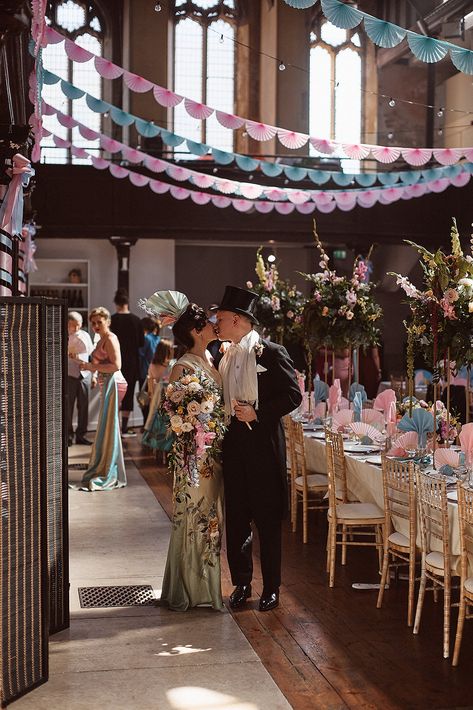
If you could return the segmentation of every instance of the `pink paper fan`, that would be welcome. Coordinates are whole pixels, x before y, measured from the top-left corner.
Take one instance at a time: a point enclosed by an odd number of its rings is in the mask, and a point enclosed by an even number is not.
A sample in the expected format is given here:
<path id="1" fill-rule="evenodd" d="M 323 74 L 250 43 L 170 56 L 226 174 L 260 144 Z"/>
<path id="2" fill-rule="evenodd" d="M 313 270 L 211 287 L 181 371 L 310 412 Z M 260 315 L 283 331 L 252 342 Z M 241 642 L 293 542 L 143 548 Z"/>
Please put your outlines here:
<path id="1" fill-rule="evenodd" d="M 459 161 L 463 153 L 463 149 L 443 148 L 441 149 L 434 149 L 433 154 L 434 158 L 442 165 L 451 165 Z"/>
<path id="2" fill-rule="evenodd" d="M 357 202 L 361 207 L 369 208 L 373 206 L 378 200 L 379 196 L 378 191 L 368 190 L 369 191 L 358 193 L 357 196 Z"/>
<path id="3" fill-rule="evenodd" d="M 404 192 L 404 187 L 391 187 L 381 191 L 381 195 L 383 195 L 386 201 L 390 202 L 394 202 L 400 199 Z"/>
<path id="4" fill-rule="evenodd" d="M 37 85 L 37 79 L 35 71 L 31 71 L 29 75 L 28 80 L 29 88 L 34 90 L 35 92 Z"/>
<path id="5" fill-rule="evenodd" d="M 287 196 L 289 201 L 296 205 L 302 205 L 310 200 L 310 193 L 305 191 L 297 190 L 287 190 Z"/>
<path id="6" fill-rule="evenodd" d="M 249 135 L 254 139 L 258 141 L 266 141 L 271 139 L 275 136 L 277 132 L 277 128 L 273 126 L 264 123 L 251 121 L 246 121 L 246 129 Z"/>
<path id="7" fill-rule="evenodd" d="M 311 137 L 309 140 L 312 146 L 318 151 L 325 154 L 332 154 L 336 150 L 337 146 L 336 144 L 329 140 L 316 138 Z"/>
<path id="8" fill-rule="evenodd" d="M 91 156 L 92 163 L 94 167 L 100 170 L 102 170 L 106 168 L 110 165 L 109 161 L 105 159 L 93 156 Z M 81 155 L 77 157 L 87 157 L 87 153 L 85 156 Z"/>
<path id="9" fill-rule="evenodd" d="M 279 202 L 275 204 L 275 208 L 277 212 L 283 215 L 287 215 L 293 212 L 295 208 L 295 205 L 291 203 L 287 202 Z"/>
<path id="10" fill-rule="evenodd" d="M 256 211 L 262 214 L 266 214 L 271 212 L 274 208 L 274 203 L 265 201 L 260 201 L 262 202 L 257 202 L 255 203 L 255 207 Z"/>
<path id="11" fill-rule="evenodd" d="M 380 146 L 374 146 L 370 149 L 373 156 L 378 162 L 387 163 L 393 162 L 399 158 L 401 152 L 399 148 L 394 147 Z"/>
<path id="12" fill-rule="evenodd" d="M 355 197 L 353 201 L 349 203 L 337 204 L 337 208 L 342 211 L 347 212 L 352 210 L 357 206 L 356 197 Z"/>
<path id="13" fill-rule="evenodd" d="M 45 29 L 44 38 L 47 44 L 57 44 L 65 40 L 65 37 L 51 27 L 47 26 Z"/>
<path id="14" fill-rule="evenodd" d="M 63 126 L 67 128 L 71 128 L 76 127 L 77 123 L 73 117 L 58 111 L 57 114 L 57 119 L 59 123 Z M 98 134 L 93 131 L 95 135 L 94 138 L 98 138 Z M 80 132 L 80 125 L 79 130 Z"/>
<path id="15" fill-rule="evenodd" d="M 207 193 L 199 192 L 192 192 L 191 194 L 191 198 L 193 202 L 199 205 L 204 205 L 211 201 L 211 197 L 212 196 Z"/>
<path id="16" fill-rule="evenodd" d="M 323 192 L 320 191 L 316 192 L 312 192 L 312 198 L 317 205 L 317 206 L 330 204 L 334 201 L 333 194 L 328 192 Z"/>
<path id="17" fill-rule="evenodd" d="M 131 172 L 130 172 L 128 177 L 129 177 L 130 182 L 134 185 L 138 187 L 142 187 L 148 184 L 150 181 L 149 177 L 146 176 L 139 173 Z"/>
<path id="18" fill-rule="evenodd" d="M 132 163 L 138 163 L 142 161 L 144 154 L 137 150 L 127 146 L 123 146 L 121 149 L 122 155 L 125 159 Z"/>
<path id="19" fill-rule="evenodd" d="M 187 199 L 190 195 L 190 191 L 189 190 L 179 186 L 171 186 L 170 188 L 170 192 L 174 199 L 181 200 Z"/>
<path id="20" fill-rule="evenodd" d="M 200 173 L 193 173 L 193 181 L 196 186 L 203 188 L 209 188 L 214 184 L 215 180 L 213 177 Z"/>
<path id="21" fill-rule="evenodd" d="M 360 440 L 365 437 L 369 437 L 373 442 L 381 440 L 381 434 L 379 430 L 370 424 L 366 422 L 360 421 L 362 422 L 353 422 L 348 425 L 349 430 L 353 432 Z"/>
<path id="22" fill-rule="evenodd" d="M 449 187 L 450 183 L 449 178 L 441 178 L 427 183 L 427 187 L 434 193 L 440 193 Z"/>
<path id="23" fill-rule="evenodd" d="M 211 197 L 212 204 L 215 206 L 219 208 L 224 208 L 228 207 L 231 203 L 231 199 L 222 195 L 223 196 L 218 196 L 216 195 Z"/>
<path id="24" fill-rule="evenodd" d="M 41 137 L 48 137 L 52 135 L 51 132 L 43 127 L 41 127 Z M 31 126 L 31 121 L 29 121 L 29 122 Z"/>
<path id="25" fill-rule="evenodd" d="M 216 111 L 216 117 L 219 123 L 226 128 L 234 130 L 241 128 L 245 123 L 243 119 L 233 114 L 228 114 L 220 111 Z"/>
<path id="26" fill-rule="evenodd" d="M 248 199 L 257 199 L 262 195 L 263 191 L 263 186 L 256 184 L 244 183 L 240 183 L 240 191 L 243 196 Z"/>
<path id="27" fill-rule="evenodd" d="M 435 462 L 437 468 L 441 468 L 444 465 L 448 465 L 456 469 L 460 464 L 460 459 L 459 452 L 453 450 L 448 448 L 437 448 L 435 452 L 434 458 Z"/>
<path id="28" fill-rule="evenodd" d="M 463 148 L 463 154 L 468 161 L 473 161 L 473 147 Z"/>
<path id="29" fill-rule="evenodd" d="M 296 205 L 296 209 L 299 213 L 304 214 L 311 214 L 315 211 L 316 207 L 316 205 L 312 202 L 307 202 L 303 204 Z"/>
<path id="30" fill-rule="evenodd" d="M 124 73 L 124 69 L 123 69 L 112 62 L 101 57 L 95 57 L 94 61 L 95 67 L 98 73 L 104 78 L 112 80 L 120 77 Z"/>
<path id="31" fill-rule="evenodd" d="M 343 191 L 339 192 L 334 192 L 334 199 L 338 206 L 354 206 L 356 202 L 356 195 L 354 192 Z"/>
<path id="32" fill-rule="evenodd" d="M 162 106 L 170 108 L 174 107 L 183 101 L 183 97 L 169 90 L 158 85 L 155 85 L 153 89 L 153 94 L 157 102 Z"/>
<path id="33" fill-rule="evenodd" d="M 100 134 L 97 132 L 85 126 L 79 124 L 78 128 L 80 135 L 87 140 L 95 140 L 99 138 L 100 138 Z"/>
<path id="34" fill-rule="evenodd" d="M 385 418 L 383 413 L 379 411 L 372 409 L 365 409 L 365 407 L 362 411 L 362 422 L 366 423 L 370 425 L 383 428 L 385 423 Z"/>
<path id="35" fill-rule="evenodd" d="M 226 180 L 216 179 L 214 182 L 214 187 L 218 190 L 224 194 L 233 194 L 237 189 L 238 183 L 230 180 Z"/>
<path id="36" fill-rule="evenodd" d="M 190 178 L 191 172 L 186 168 L 174 165 L 170 165 L 167 169 L 167 174 L 174 179 L 178 181 L 185 181 Z"/>
<path id="37" fill-rule="evenodd" d="M 455 177 L 450 179 L 451 184 L 457 187 L 462 187 L 469 183 L 471 176 L 471 174 L 465 171 L 460 173 L 456 176 Z"/>
<path id="38" fill-rule="evenodd" d="M 309 136 L 306 134 L 296 132 L 283 129 L 278 129 L 277 133 L 279 141 L 281 142 L 281 144 L 290 149 L 298 149 L 302 147 L 307 143 Z"/>
<path id="39" fill-rule="evenodd" d="M 72 61 L 82 63 L 90 61 L 94 56 L 91 52 L 79 46 L 79 45 L 67 38 L 65 40 L 65 51 L 67 55 Z"/>
<path id="40" fill-rule="evenodd" d="M 164 172 L 166 169 L 168 164 L 158 158 L 154 158 L 150 156 L 146 156 L 144 160 L 145 166 L 151 171 L 157 173 Z"/>
<path id="41" fill-rule="evenodd" d="M 321 213 L 328 214 L 332 212 L 336 209 L 337 205 L 334 201 L 330 203 L 317 205 L 317 210 L 321 212 Z"/>
<path id="42" fill-rule="evenodd" d="M 333 415 L 332 422 L 332 431 L 337 432 L 341 430 L 346 426 L 353 422 L 354 412 L 348 409 L 344 409 L 339 411 Z"/>
<path id="43" fill-rule="evenodd" d="M 405 187 L 405 196 L 409 197 L 409 198 L 413 197 L 414 198 L 423 196 L 426 192 L 426 188 L 427 190 L 426 184 L 422 183 L 421 184 L 417 184 Z"/>
<path id="44" fill-rule="evenodd" d="M 121 179 L 127 177 L 129 174 L 129 170 L 126 169 L 121 166 L 113 164 L 109 164 L 109 170 L 112 175 L 117 178 Z"/>
<path id="45" fill-rule="evenodd" d="M 107 151 L 111 153 L 115 153 L 121 150 L 125 145 L 117 141 L 106 136 L 101 135 L 100 139 L 100 143 L 102 148 Z"/>
<path id="46" fill-rule="evenodd" d="M 409 431 L 402 434 L 396 439 L 392 443 L 393 448 L 403 448 L 404 450 L 417 448 L 418 442 L 418 433 L 413 431 Z"/>
<path id="47" fill-rule="evenodd" d="M 149 186 L 154 193 L 159 194 L 163 194 L 169 191 L 170 187 L 170 185 L 157 180 L 150 180 Z"/>
<path id="48" fill-rule="evenodd" d="M 43 102 L 42 107 L 42 111 L 43 115 L 54 115 L 57 113 L 56 109 L 51 106 L 48 104 Z"/>
<path id="49" fill-rule="evenodd" d="M 343 144 L 342 147 L 345 154 L 350 158 L 356 160 L 361 160 L 367 157 L 370 153 L 370 149 L 368 146 L 360 144 Z"/>
<path id="50" fill-rule="evenodd" d="M 425 164 L 431 159 L 432 155 L 432 150 L 425 148 L 405 148 L 401 150 L 401 152 L 403 158 L 408 164 L 416 166 L 420 166 Z"/>
<path id="51" fill-rule="evenodd" d="M 264 190 L 264 194 L 269 200 L 274 201 L 278 201 L 284 199 L 285 193 L 285 191 L 281 189 L 277 188 L 270 188 L 272 189 Z"/>
<path id="52" fill-rule="evenodd" d="M 196 119 L 201 120 L 206 120 L 211 116 L 214 111 L 214 109 L 204 104 L 190 100 L 187 97 L 184 101 L 184 105 L 187 112 L 190 116 Z"/>
<path id="53" fill-rule="evenodd" d="M 342 396 L 340 402 L 339 406 L 339 410 L 351 409 L 350 408 L 350 404 L 348 399 Z"/>
<path id="54" fill-rule="evenodd" d="M 134 92 L 139 93 L 144 93 L 151 90 L 154 85 L 153 83 L 136 74 L 131 73 L 127 71 L 124 71 L 123 76 L 124 81 L 127 87 Z"/>
<path id="55" fill-rule="evenodd" d="M 69 148 L 71 144 L 68 140 L 61 138 L 58 136 L 54 135 L 53 137 L 53 141 L 57 147 L 62 148 Z"/>
<path id="56" fill-rule="evenodd" d="M 253 202 L 249 200 L 237 199 L 233 199 L 232 204 L 234 208 L 235 209 L 240 212 L 247 212 L 252 208 L 254 203 Z"/>

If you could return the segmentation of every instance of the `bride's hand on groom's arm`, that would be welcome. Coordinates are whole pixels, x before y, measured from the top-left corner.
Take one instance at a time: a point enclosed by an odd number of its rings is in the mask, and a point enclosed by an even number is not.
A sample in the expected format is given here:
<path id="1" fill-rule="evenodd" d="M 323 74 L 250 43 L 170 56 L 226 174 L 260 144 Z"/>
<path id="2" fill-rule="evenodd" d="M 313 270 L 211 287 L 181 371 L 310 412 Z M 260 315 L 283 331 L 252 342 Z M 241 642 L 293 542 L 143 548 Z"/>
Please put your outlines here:
<path id="1" fill-rule="evenodd" d="M 253 406 L 249 404 L 241 404 L 237 403 L 234 407 L 235 415 L 238 420 L 242 422 L 247 422 L 251 423 L 257 420 L 257 415 L 255 410 Z"/>

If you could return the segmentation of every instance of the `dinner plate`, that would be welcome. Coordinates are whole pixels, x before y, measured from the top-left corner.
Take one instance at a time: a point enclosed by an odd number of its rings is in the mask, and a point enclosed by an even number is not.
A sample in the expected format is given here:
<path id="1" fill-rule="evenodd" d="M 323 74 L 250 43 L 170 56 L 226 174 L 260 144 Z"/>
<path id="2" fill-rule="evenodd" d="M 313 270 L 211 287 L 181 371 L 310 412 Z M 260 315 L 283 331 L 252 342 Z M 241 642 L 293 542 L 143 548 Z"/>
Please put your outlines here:
<path id="1" fill-rule="evenodd" d="M 373 455 L 366 457 L 365 461 L 368 463 L 376 465 L 381 465 L 382 463 L 382 458 L 380 454 L 378 455 Z"/>
<path id="2" fill-rule="evenodd" d="M 355 442 L 345 442 L 344 445 L 344 451 L 347 453 L 368 453 L 373 451 L 379 449 L 379 446 L 373 445 L 360 444 Z"/>
<path id="3" fill-rule="evenodd" d="M 321 439 L 325 439 L 325 432 L 323 431 L 312 431 L 310 432 L 306 432 L 305 435 L 306 436 L 310 438 Z"/>
<path id="4" fill-rule="evenodd" d="M 323 430 L 324 426 L 321 424 L 311 424 L 307 423 L 309 424 L 303 424 L 303 428 L 304 432 L 319 431 Z"/>
<path id="5" fill-rule="evenodd" d="M 452 501 L 457 502 L 458 502 L 458 494 L 457 490 L 447 491 L 447 498 Z"/>

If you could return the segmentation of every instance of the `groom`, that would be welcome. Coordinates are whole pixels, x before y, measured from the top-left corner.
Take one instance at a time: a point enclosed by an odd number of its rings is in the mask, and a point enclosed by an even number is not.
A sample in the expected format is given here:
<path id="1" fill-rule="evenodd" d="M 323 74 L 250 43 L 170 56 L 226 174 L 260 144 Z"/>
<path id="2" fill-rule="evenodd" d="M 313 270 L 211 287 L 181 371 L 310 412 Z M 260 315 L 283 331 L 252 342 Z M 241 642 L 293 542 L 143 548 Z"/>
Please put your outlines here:
<path id="1" fill-rule="evenodd" d="M 225 493 L 227 554 L 234 590 L 230 597 L 230 606 L 238 609 L 251 596 L 252 564 L 252 540 L 251 521 L 255 523 L 259 535 L 263 590 L 259 605 L 260 612 L 278 607 L 281 570 L 281 522 L 287 510 L 287 479 L 284 435 L 281 418 L 298 407 L 302 399 L 292 363 L 284 347 L 260 338 L 253 326 L 258 324 L 255 312 L 258 295 L 250 291 L 227 285 L 222 301 L 217 310 L 217 334 L 221 341 L 232 341 L 219 365 L 219 371 L 222 375 L 228 428 L 223 444 L 223 468 Z"/>

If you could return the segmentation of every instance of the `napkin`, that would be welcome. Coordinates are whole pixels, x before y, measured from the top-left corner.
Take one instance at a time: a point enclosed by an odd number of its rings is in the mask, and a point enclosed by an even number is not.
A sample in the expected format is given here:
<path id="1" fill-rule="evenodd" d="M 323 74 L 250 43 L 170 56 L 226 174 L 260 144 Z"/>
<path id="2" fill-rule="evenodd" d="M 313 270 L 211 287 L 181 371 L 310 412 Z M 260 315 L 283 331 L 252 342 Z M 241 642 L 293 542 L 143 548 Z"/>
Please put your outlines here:
<path id="1" fill-rule="evenodd" d="M 360 422 L 361 420 L 363 405 L 363 393 L 360 391 L 356 391 L 354 394 L 353 404 L 354 416 L 354 422 Z M 366 391 L 364 394 L 366 395 Z"/>
<path id="2" fill-rule="evenodd" d="M 315 405 L 320 402 L 326 402 L 329 392 L 329 388 L 327 384 L 319 379 L 314 379 L 313 385 L 314 389 L 313 390 L 313 394 Z"/>
<path id="3" fill-rule="evenodd" d="M 323 424 L 326 414 L 326 402 L 319 402 L 315 404 L 313 416 L 313 424 Z"/>
<path id="4" fill-rule="evenodd" d="M 393 447 L 389 450 L 387 455 L 392 457 L 401 458 L 407 458 L 408 456 L 407 452 L 404 448 L 397 446 L 398 447 Z"/>
<path id="5" fill-rule="evenodd" d="M 368 399 L 367 394 L 365 388 L 362 384 L 356 383 L 352 383 L 349 389 L 349 393 L 348 397 L 350 401 L 354 401 L 355 395 L 357 393 L 361 393 L 363 402 L 367 400 Z"/>
<path id="6" fill-rule="evenodd" d="M 407 414 L 405 414 L 398 424 L 398 428 L 402 431 L 415 431 L 418 435 L 418 442 L 419 448 L 426 448 L 427 438 L 427 433 L 434 431 L 434 419 L 432 414 L 424 409 L 419 408 L 414 410 L 411 417 Z M 472 434 L 472 448 L 473 446 L 473 432 Z"/>
<path id="7" fill-rule="evenodd" d="M 471 466 L 473 462 L 473 423 L 469 423 L 462 426 L 462 428 L 459 437 L 462 452 L 465 454 L 465 461 L 467 466 Z"/>
<path id="8" fill-rule="evenodd" d="M 333 415 L 338 409 L 341 401 L 342 396 L 340 383 L 340 379 L 335 379 L 333 385 L 329 388 L 328 403 L 329 412 Z"/>
<path id="9" fill-rule="evenodd" d="M 373 409 L 383 411 L 386 423 L 390 421 L 391 404 L 396 402 L 396 392 L 392 389 L 387 389 L 379 394 L 375 399 L 373 405 Z"/>

